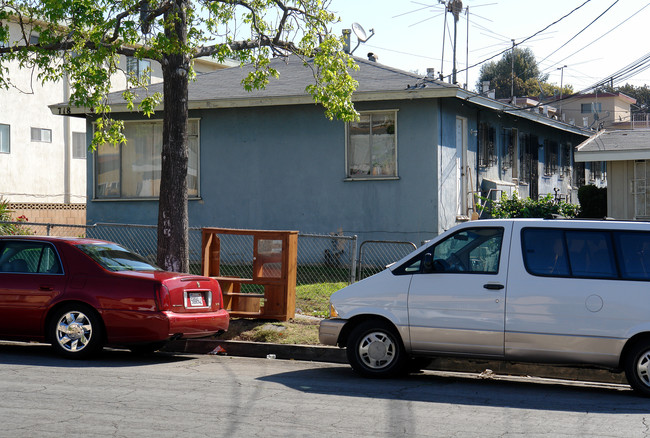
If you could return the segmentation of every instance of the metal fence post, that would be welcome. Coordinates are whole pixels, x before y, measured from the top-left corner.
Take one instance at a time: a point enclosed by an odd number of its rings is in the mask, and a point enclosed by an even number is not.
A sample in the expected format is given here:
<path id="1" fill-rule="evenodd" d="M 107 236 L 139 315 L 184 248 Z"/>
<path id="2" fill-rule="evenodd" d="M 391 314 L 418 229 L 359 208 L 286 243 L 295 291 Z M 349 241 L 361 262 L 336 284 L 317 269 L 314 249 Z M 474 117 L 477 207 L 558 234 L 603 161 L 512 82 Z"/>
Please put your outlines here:
<path id="1" fill-rule="evenodd" d="M 356 279 L 357 263 L 357 254 L 358 254 L 357 250 L 358 236 L 354 234 L 351 245 L 352 246 L 351 251 L 350 279 L 349 282 L 351 284 L 355 283 Z"/>

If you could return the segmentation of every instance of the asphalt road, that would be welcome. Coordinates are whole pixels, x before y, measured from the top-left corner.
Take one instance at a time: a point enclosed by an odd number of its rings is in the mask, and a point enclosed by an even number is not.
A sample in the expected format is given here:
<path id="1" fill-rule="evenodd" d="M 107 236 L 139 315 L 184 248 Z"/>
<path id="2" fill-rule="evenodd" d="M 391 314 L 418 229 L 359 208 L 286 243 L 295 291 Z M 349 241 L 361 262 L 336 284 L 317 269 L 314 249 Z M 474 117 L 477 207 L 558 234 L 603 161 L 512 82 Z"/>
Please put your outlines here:
<path id="1" fill-rule="evenodd" d="M 626 385 L 577 383 L 546 379 L 518 378 L 482 378 L 477 374 L 435 372 L 431 371 L 395 380 L 368 380 L 355 376 L 347 365 L 223 356 L 160 353 L 147 357 L 137 357 L 125 351 L 107 350 L 98 359 L 82 362 L 59 359 L 44 345 L 0 343 L 0 437 L 248 437 L 532 437 L 650 437 L 650 399 L 638 398 Z"/>

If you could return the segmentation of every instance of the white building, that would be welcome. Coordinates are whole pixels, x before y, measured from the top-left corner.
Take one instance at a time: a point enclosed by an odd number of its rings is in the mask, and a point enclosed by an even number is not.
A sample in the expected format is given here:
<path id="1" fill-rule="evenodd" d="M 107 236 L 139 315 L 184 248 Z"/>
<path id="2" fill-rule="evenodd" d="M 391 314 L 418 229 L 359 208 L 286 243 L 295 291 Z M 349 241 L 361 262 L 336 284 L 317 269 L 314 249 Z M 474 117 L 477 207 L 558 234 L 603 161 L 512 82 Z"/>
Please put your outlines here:
<path id="1" fill-rule="evenodd" d="M 70 90 L 68 82 L 64 80 L 54 83 L 41 84 L 37 77 L 38 71 L 24 69 L 20 70 L 16 62 L 9 66 L 9 76 L 14 87 L 0 90 L 0 198 L 9 201 L 15 217 L 25 214 L 30 222 L 44 222 L 74 224 L 85 224 L 86 184 L 86 158 L 88 143 L 86 136 L 85 118 L 64 117 L 53 115 L 48 106 L 68 100 Z M 151 66 L 151 83 L 162 82 L 162 73 L 159 63 L 121 57 L 120 66 L 124 71 L 115 76 L 112 81 L 113 90 L 125 89 L 126 83 L 126 71 L 142 72 Z M 199 74 L 227 67 L 210 60 L 195 60 L 194 69 Z M 20 40 L 18 24 L 9 22 L 11 40 Z M 37 41 L 38 35 L 32 34 L 32 41 Z"/>

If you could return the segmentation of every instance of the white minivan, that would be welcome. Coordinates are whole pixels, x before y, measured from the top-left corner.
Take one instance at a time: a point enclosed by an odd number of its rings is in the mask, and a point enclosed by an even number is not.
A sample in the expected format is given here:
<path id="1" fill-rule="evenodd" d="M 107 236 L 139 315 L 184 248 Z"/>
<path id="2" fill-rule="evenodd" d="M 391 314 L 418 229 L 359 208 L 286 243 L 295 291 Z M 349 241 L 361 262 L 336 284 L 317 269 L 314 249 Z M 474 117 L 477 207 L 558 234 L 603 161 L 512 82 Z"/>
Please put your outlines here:
<path id="1" fill-rule="evenodd" d="M 322 321 L 319 334 L 321 343 L 346 347 L 348 361 L 356 372 L 369 377 L 386 377 L 424 367 L 433 356 L 448 356 L 559 364 L 585 364 L 625 371 L 628 382 L 639 393 L 650 397 L 650 223 L 637 222 L 527 219 L 493 219 L 468 222 L 454 227 L 381 272 L 334 293 L 331 298 L 331 318 Z"/>

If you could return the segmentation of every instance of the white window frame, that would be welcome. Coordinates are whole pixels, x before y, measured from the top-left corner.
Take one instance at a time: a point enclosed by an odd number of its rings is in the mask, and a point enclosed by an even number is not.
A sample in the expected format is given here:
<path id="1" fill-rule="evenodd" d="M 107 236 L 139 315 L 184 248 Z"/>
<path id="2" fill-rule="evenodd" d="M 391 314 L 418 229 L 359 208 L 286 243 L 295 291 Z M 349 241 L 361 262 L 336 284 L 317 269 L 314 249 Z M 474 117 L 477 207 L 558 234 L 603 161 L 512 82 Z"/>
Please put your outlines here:
<path id="1" fill-rule="evenodd" d="M 52 143 L 52 130 L 45 128 L 31 127 L 30 132 L 31 142 L 37 142 Z"/>
<path id="2" fill-rule="evenodd" d="M 146 70 L 148 69 L 147 80 L 147 84 L 151 84 L 151 61 L 146 59 L 139 59 L 135 57 L 128 56 L 126 61 L 127 67 L 127 75 L 134 75 L 141 80 L 144 76 Z"/>
<path id="3" fill-rule="evenodd" d="M 350 172 L 350 149 L 351 145 L 350 134 L 351 136 L 350 125 L 357 122 L 349 122 L 345 124 L 345 172 L 346 176 L 345 181 L 374 180 L 392 180 L 399 179 L 398 166 L 398 116 L 399 109 L 387 109 L 383 110 L 359 111 L 360 116 L 370 116 L 372 121 L 372 116 L 380 114 L 392 113 L 394 122 L 393 157 L 393 165 L 392 174 L 386 175 L 373 175 L 373 168 L 372 157 L 368 163 L 369 169 L 368 174 L 358 174 L 352 175 Z M 372 134 L 369 139 L 372 140 Z"/>
<path id="4" fill-rule="evenodd" d="M 6 136 L 0 132 L 0 153 L 10 154 L 11 150 L 11 128 L 9 124 L 0 124 L 0 128 L 4 129 L 6 126 Z"/>
<path id="5" fill-rule="evenodd" d="M 97 162 L 99 151 L 101 146 L 94 152 L 93 167 L 93 201 L 124 201 L 158 199 L 159 195 L 147 196 L 123 196 L 124 189 L 122 186 L 124 182 L 122 150 L 124 143 L 118 147 L 119 166 L 118 173 L 119 194 L 112 196 L 106 196 L 99 193 L 98 186 L 98 167 Z M 200 118 L 189 118 L 188 125 L 196 121 L 196 133 L 191 132 L 191 127 L 188 126 L 188 138 L 195 137 L 197 146 L 196 151 L 197 158 L 196 169 L 196 194 L 188 195 L 188 199 L 200 199 L 201 190 L 200 183 L 201 152 L 200 129 Z M 132 124 L 149 124 L 160 125 L 161 129 L 163 122 L 160 118 L 156 120 L 145 120 L 124 121 L 125 126 Z M 191 170 L 188 166 L 188 175 Z"/>

